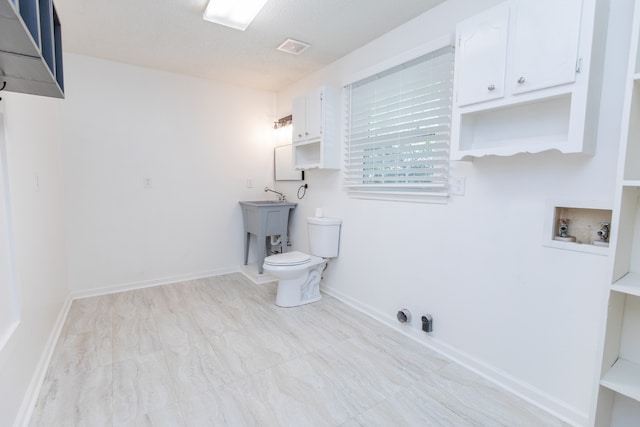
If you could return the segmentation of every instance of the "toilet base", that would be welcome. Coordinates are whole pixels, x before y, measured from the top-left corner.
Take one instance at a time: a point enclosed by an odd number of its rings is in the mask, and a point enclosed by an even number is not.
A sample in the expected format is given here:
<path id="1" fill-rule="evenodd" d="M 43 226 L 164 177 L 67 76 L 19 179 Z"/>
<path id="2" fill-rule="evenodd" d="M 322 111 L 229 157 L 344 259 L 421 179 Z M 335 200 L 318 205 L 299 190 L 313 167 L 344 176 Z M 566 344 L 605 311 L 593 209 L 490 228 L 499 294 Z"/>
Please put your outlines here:
<path id="1" fill-rule="evenodd" d="M 321 274 L 327 262 L 322 262 L 308 269 L 307 274 L 290 279 L 280 279 L 277 286 L 276 305 L 282 307 L 293 307 L 307 304 L 319 301 L 321 298 L 319 287 L 320 286 Z"/>

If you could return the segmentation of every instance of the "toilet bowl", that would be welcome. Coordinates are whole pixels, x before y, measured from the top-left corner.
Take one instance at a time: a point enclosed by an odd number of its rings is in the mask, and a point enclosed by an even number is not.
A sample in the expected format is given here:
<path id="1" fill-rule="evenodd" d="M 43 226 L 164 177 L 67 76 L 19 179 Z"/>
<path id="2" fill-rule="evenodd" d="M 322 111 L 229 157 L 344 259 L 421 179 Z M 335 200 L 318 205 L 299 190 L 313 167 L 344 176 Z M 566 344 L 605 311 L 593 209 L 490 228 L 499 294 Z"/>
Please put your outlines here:
<path id="1" fill-rule="evenodd" d="M 265 259 L 263 267 L 265 271 L 278 279 L 278 283 L 276 299 L 276 305 L 283 307 L 292 307 L 315 302 L 321 299 L 319 287 L 322 272 L 328 260 L 296 251 L 286 253 L 270 256 Z"/>
<path id="2" fill-rule="evenodd" d="M 278 283 L 276 299 L 276 305 L 283 307 L 293 307 L 314 302 L 321 300 L 320 283 L 323 271 L 326 267 L 328 259 L 338 256 L 339 239 L 341 220 L 333 218 L 312 218 L 307 218 L 311 255 L 298 251 L 293 251 L 269 256 L 264 259 L 263 270 L 278 279 Z"/>

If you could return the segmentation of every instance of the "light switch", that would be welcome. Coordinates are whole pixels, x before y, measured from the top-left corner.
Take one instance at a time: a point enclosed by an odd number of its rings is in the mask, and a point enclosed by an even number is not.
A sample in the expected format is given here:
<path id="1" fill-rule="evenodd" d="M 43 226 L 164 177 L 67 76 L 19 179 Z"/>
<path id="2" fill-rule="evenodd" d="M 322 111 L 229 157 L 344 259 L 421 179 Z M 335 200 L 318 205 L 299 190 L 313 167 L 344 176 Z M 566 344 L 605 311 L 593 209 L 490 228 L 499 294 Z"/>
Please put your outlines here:
<path id="1" fill-rule="evenodd" d="M 144 177 L 143 180 L 143 188 L 146 189 L 152 189 L 152 179 L 149 177 Z"/>
<path id="2" fill-rule="evenodd" d="M 451 176 L 449 180 L 449 194 L 457 196 L 464 196 L 465 193 L 466 179 L 465 177 L 455 177 Z"/>

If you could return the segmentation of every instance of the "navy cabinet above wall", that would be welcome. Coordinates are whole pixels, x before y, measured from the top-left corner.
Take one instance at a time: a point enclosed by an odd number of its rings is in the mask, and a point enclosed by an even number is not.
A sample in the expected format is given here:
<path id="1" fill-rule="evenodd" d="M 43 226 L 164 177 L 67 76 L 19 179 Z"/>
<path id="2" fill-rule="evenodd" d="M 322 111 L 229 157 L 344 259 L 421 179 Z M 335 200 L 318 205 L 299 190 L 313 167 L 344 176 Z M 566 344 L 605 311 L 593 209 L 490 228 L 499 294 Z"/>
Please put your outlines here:
<path id="1" fill-rule="evenodd" d="M 5 90 L 9 91 L 60 98 L 64 98 L 63 63 L 62 59 L 61 26 L 54 6 L 51 0 L 0 0 L 0 87 L 6 82 Z"/>

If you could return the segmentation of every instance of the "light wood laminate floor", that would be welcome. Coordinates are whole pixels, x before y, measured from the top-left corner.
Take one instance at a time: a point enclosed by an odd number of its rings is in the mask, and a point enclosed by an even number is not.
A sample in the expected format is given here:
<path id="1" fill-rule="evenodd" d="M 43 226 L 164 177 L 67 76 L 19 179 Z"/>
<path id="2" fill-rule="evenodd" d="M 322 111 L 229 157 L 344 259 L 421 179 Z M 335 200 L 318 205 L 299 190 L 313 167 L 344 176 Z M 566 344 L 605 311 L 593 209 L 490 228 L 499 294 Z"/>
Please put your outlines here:
<path id="1" fill-rule="evenodd" d="M 562 422 L 498 388 L 408 338 L 326 295 L 318 303 L 292 308 L 275 307 L 275 283 L 255 285 L 239 273 L 73 301 L 31 420 L 31 426 L 343 426 L 562 426 Z"/>

